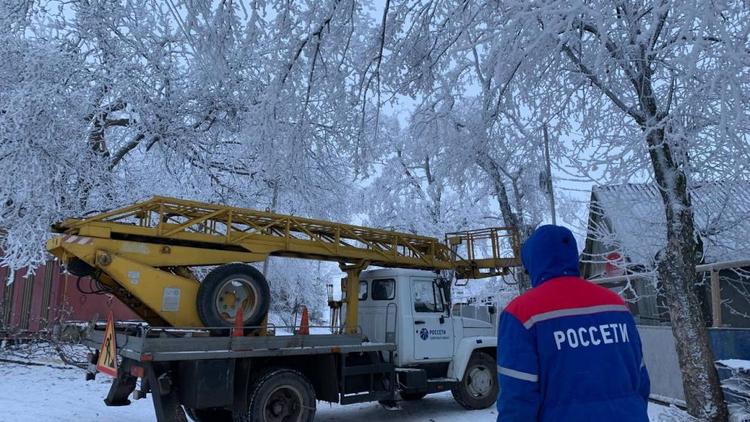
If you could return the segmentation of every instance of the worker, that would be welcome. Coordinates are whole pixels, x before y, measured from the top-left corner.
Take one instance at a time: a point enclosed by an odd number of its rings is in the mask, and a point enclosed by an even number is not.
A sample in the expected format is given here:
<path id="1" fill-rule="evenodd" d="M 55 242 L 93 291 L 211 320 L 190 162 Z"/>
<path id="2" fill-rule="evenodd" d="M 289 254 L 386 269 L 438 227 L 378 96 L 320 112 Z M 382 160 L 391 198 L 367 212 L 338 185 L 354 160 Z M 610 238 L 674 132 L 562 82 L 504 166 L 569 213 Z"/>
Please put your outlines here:
<path id="1" fill-rule="evenodd" d="M 511 302 L 501 314 L 498 338 L 498 373 L 500 392 L 497 402 L 498 422 L 565 421 L 610 421 L 615 422 L 648 421 L 647 410 L 650 382 L 643 358 L 640 339 L 632 316 L 623 300 L 614 292 L 579 278 L 577 244 L 571 231 L 561 226 L 546 225 L 538 228 L 522 247 L 521 259 L 534 287 Z"/>

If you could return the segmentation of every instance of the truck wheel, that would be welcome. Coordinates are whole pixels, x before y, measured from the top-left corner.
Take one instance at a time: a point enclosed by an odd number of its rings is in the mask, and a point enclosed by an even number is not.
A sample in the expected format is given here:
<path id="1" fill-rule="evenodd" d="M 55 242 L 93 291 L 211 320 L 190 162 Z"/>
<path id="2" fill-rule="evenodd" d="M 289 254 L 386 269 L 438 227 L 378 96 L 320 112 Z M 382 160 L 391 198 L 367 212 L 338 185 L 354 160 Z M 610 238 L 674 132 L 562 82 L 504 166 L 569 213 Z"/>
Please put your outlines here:
<path id="1" fill-rule="evenodd" d="M 185 407 L 186 414 L 192 421 L 199 422 L 233 422 L 232 413 L 230 410 L 223 408 L 196 409 Z"/>
<path id="2" fill-rule="evenodd" d="M 481 352 L 475 352 L 471 356 L 462 380 L 451 390 L 454 398 L 459 404 L 468 409 L 483 409 L 491 406 L 496 400 L 498 395 L 499 389 L 496 372 L 496 361 L 488 354 Z"/>
<path id="3" fill-rule="evenodd" d="M 275 369 L 265 373 L 253 386 L 246 421 L 261 422 L 313 422 L 316 410 L 316 398 L 314 388 L 304 375 L 297 371 L 290 369 Z"/>
<path id="4" fill-rule="evenodd" d="M 197 295 L 197 311 L 202 323 L 208 327 L 233 327 L 238 310 L 242 308 L 243 326 L 259 326 L 268 312 L 270 301 L 270 290 L 267 282 L 261 272 L 251 266 L 243 264 L 229 264 L 218 267 L 209 273 L 200 284 Z"/>
<path id="5" fill-rule="evenodd" d="M 401 398 L 405 401 L 414 401 L 419 400 L 425 397 L 427 393 L 421 393 L 411 392 L 409 393 L 405 392 L 401 392 L 400 394 Z"/>

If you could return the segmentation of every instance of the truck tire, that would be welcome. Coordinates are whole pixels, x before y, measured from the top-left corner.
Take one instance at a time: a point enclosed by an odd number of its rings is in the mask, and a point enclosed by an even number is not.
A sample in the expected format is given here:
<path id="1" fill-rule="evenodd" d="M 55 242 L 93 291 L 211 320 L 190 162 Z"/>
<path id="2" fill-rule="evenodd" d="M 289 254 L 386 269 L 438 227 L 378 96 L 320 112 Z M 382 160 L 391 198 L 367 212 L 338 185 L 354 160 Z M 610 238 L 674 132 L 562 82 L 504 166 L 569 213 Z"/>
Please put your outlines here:
<path id="1" fill-rule="evenodd" d="M 243 326 L 259 326 L 267 314 L 270 303 L 270 291 L 267 281 L 260 271 L 251 266 L 243 264 L 228 264 L 217 267 L 208 274 L 200 284 L 197 295 L 197 309 L 200 320 L 207 327 L 234 327 L 237 311 L 242 307 Z"/>
<path id="2" fill-rule="evenodd" d="M 487 354 L 482 352 L 474 352 L 470 358 L 462 380 L 451 390 L 455 400 L 466 409 L 483 409 L 491 406 L 496 401 L 499 391 L 497 377 L 496 360 Z"/>
<path id="3" fill-rule="evenodd" d="M 238 420 L 242 422 L 313 422 L 316 410 L 316 396 L 313 386 L 305 376 L 296 370 L 288 369 L 272 369 L 260 377 L 252 386 L 249 400 L 248 413 Z"/>
<path id="4" fill-rule="evenodd" d="M 400 395 L 403 401 L 413 401 L 420 400 L 426 396 L 426 393 L 416 392 L 401 392 Z"/>

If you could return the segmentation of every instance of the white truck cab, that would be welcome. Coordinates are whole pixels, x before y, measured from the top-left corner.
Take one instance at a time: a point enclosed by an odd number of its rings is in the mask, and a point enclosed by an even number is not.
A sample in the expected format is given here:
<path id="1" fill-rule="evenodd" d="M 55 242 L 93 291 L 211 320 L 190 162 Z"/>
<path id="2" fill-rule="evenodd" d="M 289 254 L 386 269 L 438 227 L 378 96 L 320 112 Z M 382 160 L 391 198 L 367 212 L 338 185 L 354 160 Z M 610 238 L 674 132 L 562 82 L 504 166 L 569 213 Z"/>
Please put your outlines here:
<path id="1" fill-rule="evenodd" d="M 396 343 L 394 359 L 401 398 L 408 400 L 418 399 L 427 394 L 451 389 L 456 400 L 465 407 L 473 409 L 489 407 L 495 401 L 498 391 L 496 372 L 496 316 L 493 307 L 486 307 L 486 320 L 461 316 L 458 307 L 451 309 L 450 292 L 450 282 L 429 271 L 401 269 L 377 269 L 363 272 L 360 276 L 359 297 L 359 323 L 362 333 L 369 341 Z"/>

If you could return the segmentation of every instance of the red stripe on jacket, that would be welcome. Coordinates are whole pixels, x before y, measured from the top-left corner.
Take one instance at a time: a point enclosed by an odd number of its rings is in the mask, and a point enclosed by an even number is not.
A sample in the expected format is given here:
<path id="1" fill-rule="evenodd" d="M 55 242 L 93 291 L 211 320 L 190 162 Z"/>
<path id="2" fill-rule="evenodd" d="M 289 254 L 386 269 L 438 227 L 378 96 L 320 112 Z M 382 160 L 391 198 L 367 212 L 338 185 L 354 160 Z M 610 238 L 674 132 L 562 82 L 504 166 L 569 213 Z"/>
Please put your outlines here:
<path id="1" fill-rule="evenodd" d="M 523 324 L 536 315 L 559 310 L 605 305 L 625 305 L 624 301 L 615 293 L 603 287 L 599 286 L 577 277 L 564 276 L 548 280 L 510 302 L 504 310 L 514 316 Z"/>

